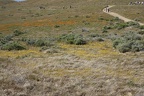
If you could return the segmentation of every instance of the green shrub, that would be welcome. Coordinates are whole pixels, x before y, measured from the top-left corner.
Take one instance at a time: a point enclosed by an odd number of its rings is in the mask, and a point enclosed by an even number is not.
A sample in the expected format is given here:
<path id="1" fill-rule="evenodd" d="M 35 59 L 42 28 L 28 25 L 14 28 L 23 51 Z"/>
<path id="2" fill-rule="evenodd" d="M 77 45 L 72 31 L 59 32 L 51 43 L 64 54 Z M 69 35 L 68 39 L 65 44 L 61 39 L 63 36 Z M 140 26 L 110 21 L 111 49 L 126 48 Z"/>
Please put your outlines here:
<path id="1" fill-rule="evenodd" d="M 86 41 L 84 40 L 82 35 L 70 34 L 65 34 L 61 35 L 58 39 L 59 41 L 64 42 L 69 44 L 82 45 L 86 44 Z"/>
<path id="2" fill-rule="evenodd" d="M 144 40 L 142 36 L 137 34 L 133 32 L 129 32 L 125 34 L 119 38 L 114 39 L 113 42 L 113 47 L 117 49 L 121 52 L 123 53 L 128 52 L 136 52 L 144 50 Z"/>
<path id="3" fill-rule="evenodd" d="M 25 50 L 26 48 L 17 42 L 10 42 L 5 44 L 0 48 L 3 50 L 10 50 L 8 51 L 15 50 Z"/>
<path id="4" fill-rule="evenodd" d="M 120 30 L 125 28 L 129 26 L 125 23 L 120 23 L 117 25 L 117 29 Z"/>

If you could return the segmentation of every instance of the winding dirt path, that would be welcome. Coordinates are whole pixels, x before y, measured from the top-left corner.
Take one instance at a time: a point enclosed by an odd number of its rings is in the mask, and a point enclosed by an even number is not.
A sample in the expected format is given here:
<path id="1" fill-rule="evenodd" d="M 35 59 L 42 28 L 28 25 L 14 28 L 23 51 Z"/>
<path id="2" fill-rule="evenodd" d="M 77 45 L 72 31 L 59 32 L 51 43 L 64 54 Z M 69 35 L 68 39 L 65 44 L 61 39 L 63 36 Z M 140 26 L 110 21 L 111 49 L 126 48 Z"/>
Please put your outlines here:
<path id="1" fill-rule="evenodd" d="M 104 12 L 112 16 L 117 17 L 125 22 L 128 22 L 130 21 L 137 22 L 131 19 L 129 19 L 116 13 L 110 11 L 108 12 L 107 13 L 106 8 L 104 8 L 103 11 Z M 113 6 L 109 6 L 108 5 L 107 10 L 115 6 L 116 5 L 111 5 Z M 144 23 L 138 22 L 140 25 L 144 25 Z"/>

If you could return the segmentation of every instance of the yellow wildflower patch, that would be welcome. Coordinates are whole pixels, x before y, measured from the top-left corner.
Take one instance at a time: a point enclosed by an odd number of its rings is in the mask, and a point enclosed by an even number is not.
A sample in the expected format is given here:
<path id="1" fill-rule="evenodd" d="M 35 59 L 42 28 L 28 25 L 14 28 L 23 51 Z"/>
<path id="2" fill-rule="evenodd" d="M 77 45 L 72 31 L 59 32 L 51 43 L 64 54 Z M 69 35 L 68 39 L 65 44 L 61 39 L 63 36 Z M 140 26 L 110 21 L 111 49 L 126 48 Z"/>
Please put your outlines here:
<path id="1" fill-rule="evenodd" d="M 49 68 L 45 69 L 41 68 L 43 69 L 38 69 L 37 72 L 42 74 L 46 76 L 50 75 L 51 76 L 58 77 L 67 76 L 65 75 L 78 76 L 87 76 L 92 73 L 91 68 L 87 68 L 77 69 L 65 69 L 61 68 L 57 69 L 47 69 Z"/>
<path id="2" fill-rule="evenodd" d="M 106 41 L 104 42 L 92 42 L 85 45 L 77 45 L 63 44 L 59 44 L 61 48 L 65 49 L 65 51 L 66 53 L 75 55 L 89 59 L 94 58 L 103 57 L 107 57 L 112 56 L 119 55 L 119 52 L 113 49 L 112 44 L 110 41 Z"/>
<path id="3" fill-rule="evenodd" d="M 40 53 L 38 49 L 34 50 L 30 49 L 31 50 L 27 50 L 15 51 L 10 51 L 0 50 L 0 56 L 1 58 L 5 58 L 9 57 L 14 58 L 26 56 L 33 54 L 35 55 L 33 56 L 41 56 L 42 55 L 41 51 Z"/>

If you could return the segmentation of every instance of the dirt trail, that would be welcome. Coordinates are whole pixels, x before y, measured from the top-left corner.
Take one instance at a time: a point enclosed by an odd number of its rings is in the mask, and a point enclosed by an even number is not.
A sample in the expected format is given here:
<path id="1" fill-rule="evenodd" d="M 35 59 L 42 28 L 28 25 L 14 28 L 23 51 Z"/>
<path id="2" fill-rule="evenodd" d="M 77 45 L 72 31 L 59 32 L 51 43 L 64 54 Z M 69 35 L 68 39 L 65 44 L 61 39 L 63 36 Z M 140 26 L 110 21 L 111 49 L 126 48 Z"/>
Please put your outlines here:
<path id="1" fill-rule="evenodd" d="M 108 11 L 110 12 L 108 12 L 107 13 L 106 8 L 104 8 L 103 11 L 104 12 L 112 16 L 117 17 L 122 20 L 124 20 L 124 22 L 128 22 L 131 21 L 136 22 L 136 21 L 129 19 L 116 13 Z M 107 10 L 115 6 L 116 5 L 111 5 L 113 6 L 109 6 L 108 5 Z M 144 25 L 144 23 L 138 22 L 140 25 Z"/>

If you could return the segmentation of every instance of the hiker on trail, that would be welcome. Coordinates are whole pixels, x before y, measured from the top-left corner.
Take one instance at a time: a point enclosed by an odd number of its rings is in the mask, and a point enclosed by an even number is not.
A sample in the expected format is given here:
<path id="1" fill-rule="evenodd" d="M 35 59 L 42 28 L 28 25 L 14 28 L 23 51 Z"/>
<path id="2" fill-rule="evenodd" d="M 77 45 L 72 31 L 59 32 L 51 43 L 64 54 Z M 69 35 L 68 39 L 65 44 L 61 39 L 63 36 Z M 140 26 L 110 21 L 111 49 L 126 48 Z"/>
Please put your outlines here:
<path id="1" fill-rule="evenodd" d="M 108 12 L 111 10 L 108 8 L 107 11 Z"/>
<path id="2" fill-rule="evenodd" d="M 108 12 L 109 11 L 108 6 L 108 4 L 105 8 L 105 11 Z"/>
<path id="3" fill-rule="evenodd" d="M 133 2 L 131 2 L 127 5 L 133 5 Z"/>
<path id="4" fill-rule="evenodd" d="M 107 12 L 107 7 L 105 7 L 105 11 Z"/>

